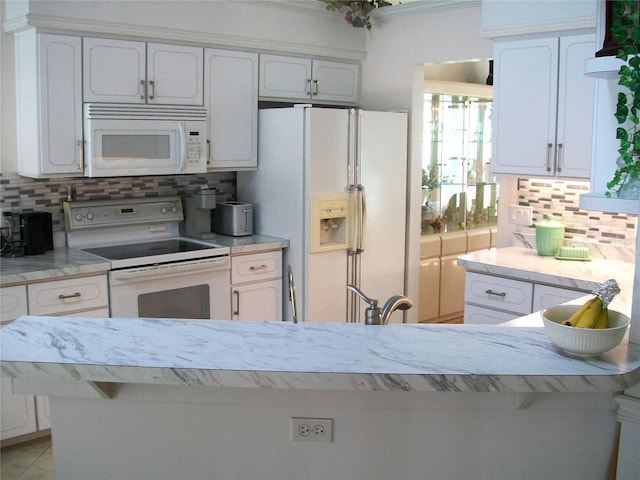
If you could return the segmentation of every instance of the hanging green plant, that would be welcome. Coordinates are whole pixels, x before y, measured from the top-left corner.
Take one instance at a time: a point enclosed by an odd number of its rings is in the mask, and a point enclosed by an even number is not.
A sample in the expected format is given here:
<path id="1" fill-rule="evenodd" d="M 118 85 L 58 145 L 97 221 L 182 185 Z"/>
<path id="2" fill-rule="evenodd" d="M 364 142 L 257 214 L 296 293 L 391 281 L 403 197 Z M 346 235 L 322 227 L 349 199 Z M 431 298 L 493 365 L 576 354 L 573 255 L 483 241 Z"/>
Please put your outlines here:
<path id="1" fill-rule="evenodd" d="M 616 138 L 619 142 L 618 152 L 620 156 L 618 160 L 618 167 L 613 177 L 607 184 L 607 197 L 611 197 L 614 192 L 618 197 L 628 183 L 640 180 L 640 130 L 638 126 L 640 122 L 639 114 L 640 109 L 640 13 L 637 0 L 618 0 L 613 3 L 613 17 L 611 32 L 620 47 L 616 56 L 624 62 L 619 70 L 619 79 L 618 83 L 624 90 L 618 93 L 615 116 L 617 120 Z"/>
<path id="2" fill-rule="evenodd" d="M 327 10 L 332 11 L 345 11 L 345 20 L 354 27 L 366 27 L 369 31 L 372 27 L 369 14 L 373 9 L 391 5 L 391 2 L 383 1 L 367 1 L 363 0 L 353 1 L 329 0 L 325 0 Z"/>

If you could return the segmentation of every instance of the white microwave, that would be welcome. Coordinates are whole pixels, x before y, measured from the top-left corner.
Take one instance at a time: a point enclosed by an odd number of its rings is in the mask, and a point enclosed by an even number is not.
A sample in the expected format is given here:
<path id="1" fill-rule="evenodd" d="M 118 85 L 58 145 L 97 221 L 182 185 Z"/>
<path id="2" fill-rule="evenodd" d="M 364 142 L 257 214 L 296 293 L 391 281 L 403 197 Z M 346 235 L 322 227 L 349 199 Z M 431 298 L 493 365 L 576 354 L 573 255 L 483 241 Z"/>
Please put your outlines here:
<path id="1" fill-rule="evenodd" d="M 202 107 L 86 103 L 84 107 L 84 175 L 90 177 L 185 174 L 205 173 L 207 169 L 207 110 Z"/>

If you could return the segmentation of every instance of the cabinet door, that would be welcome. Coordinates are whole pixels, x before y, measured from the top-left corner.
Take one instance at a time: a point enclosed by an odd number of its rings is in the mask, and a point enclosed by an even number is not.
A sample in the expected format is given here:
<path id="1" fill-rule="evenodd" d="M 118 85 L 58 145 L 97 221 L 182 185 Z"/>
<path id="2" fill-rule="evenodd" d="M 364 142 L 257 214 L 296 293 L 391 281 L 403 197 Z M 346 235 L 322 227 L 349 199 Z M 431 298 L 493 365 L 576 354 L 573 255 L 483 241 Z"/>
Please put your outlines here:
<path id="1" fill-rule="evenodd" d="M 28 285 L 29 301 L 29 312 L 33 315 L 52 315 L 84 310 L 96 309 L 108 306 L 108 288 L 106 275 L 98 275 L 96 276 L 75 278 L 32 284 Z"/>
<path id="2" fill-rule="evenodd" d="M 82 176 L 82 69 L 82 53 L 80 37 L 45 34 L 38 34 L 33 30 L 16 33 L 15 39 L 16 61 L 16 90 L 18 169 L 21 175 L 37 178 L 53 175 Z"/>
<path id="3" fill-rule="evenodd" d="M 233 320 L 282 321 L 282 283 L 281 279 L 275 280 L 235 286 L 232 289 Z"/>
<path id="4" fill-rule="evenodd" d="M 544 285 L 535 285 L 534 288 L 533 304 L 532 311 L 535 312 L 554 305 L 558 305 L 587 295 L 589 292 L 580 291 Z"/>
<path id="5" fill-rule="evenodd" d="M 512 320 L 521 316 L 520 314 L 499 311 L 474 305 L 470 305 L 466 304 L 464 312 L 464 324 L 471 324 L 494 325 L 503 323 Z"/>
<path id="6" fill-rule="evenodd" d="M 489 308 L 511 312 L 519 314 L 527 314 L 531 313 L 533 292 L 533 284 L 522 281 L 471 272 L 467 272 L 466 276 L 465 293 L 465 301 L 467 305 L 472 304 L 489 307 Z"/>
<path id="7" fill-rule="evenodd" d="M 494 49 L 495 68 L 494 75 L 493 144 L 492 173 L 547 176 L 553 173 L 553 161 L 556 127 L 557 85 L 558 71 L 558 37 L 538 39 L 496 42 Z"/>
<path id="8" fill-rule="evenodd" d="M 359 95 L 359 65 L 354 64 L 316 60 L 312 61 L 312 97 L 314 100 L 353 104 L 357 103 Z"/>
<path id="9" fill-rule="evenodd" d="M 82 99 L 81 38 L 56 35 L 39 35 L 40 67 L 39 83 L 40 99 L 41 170 L 43 174 L 82 174 L 81 142 L 82 138 Z"/>
<path id="10" fill-rule="evenodd" d="M 83 38 L 83 102 L 146 103 L 145 42 L 92 38 Z"/>
<path id="11" fill-rule="evenodd" d="M 556 149 L 557 155 L 556 166 L 557 176 L 589 178 L 592 154 L 592 141 L 595 83 L 594 78 L 584 74 L 584 61 L 594 56 L 595 46 L 595 38 L 593 34 L 584 35 L 560 37 L 559 72 L 557 127 L 557 140 Z"/>
<path id="12" fill-rule="evenodd" d="M 10 438 L 34 432 L 37 430 L 34 396 L 13 395 L 12 379 L 4 376 L 0 381 L 0 439 L 4 440 Z M 1 322 L 5 324 L 27 313 L 27 299 L 26 286 L 4 287 L 0 289 L 0 302 Z"/>
<path id="13" fill-rule="evenodd" d="M 457 265 L 457 255 L 441 258 L 440 291 L 440 301 L 439 316 L 442 317 L 458 313 L 462 314 L 464 309 L 465 269 Z"/>
<path id="14" fill-rule="evenodd" d="M 205 49 L 205 103 L 209 116 L 209 150 L 208 165 L 209 169 L 240 169 L 257 167 L 257 128 L 258 106 L 258 55 L 251 53 Z"/>
<path id="15" fill-rule="evenodd" d="M 420 265 L 420 279 L 419 302 L 419 322 L 429 322 L 439 317 L 440 290 L 440 258 L 422 259 Z"/>
<path id="16" fill-rule="evenodd" d="M 268 55 L 260 55 L 259 86 L 259 93 L 260 97 L 270 98 L 307 99 L 311 98 L 310 92 L 312 75 L 312 63 L 310 59 L 303 58 Z"/>
<path id="17" fill-rule="evenodd" d="M 147 102 L 152 104 L 203 105 L 203 48 L 196 47 L 148 43 L 147 48 Z"/>

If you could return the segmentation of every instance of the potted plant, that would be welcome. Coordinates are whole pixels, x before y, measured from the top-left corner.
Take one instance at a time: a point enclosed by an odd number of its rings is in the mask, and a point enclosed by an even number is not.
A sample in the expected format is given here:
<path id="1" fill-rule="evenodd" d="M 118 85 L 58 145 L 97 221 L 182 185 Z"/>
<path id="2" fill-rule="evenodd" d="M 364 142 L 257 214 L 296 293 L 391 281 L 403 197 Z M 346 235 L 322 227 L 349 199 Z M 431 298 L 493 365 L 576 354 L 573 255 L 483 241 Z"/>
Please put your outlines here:
<path id="1" fill-rule="evenodd" d="M 616 57 L 621 59 L 623 63 L 619 70 L 619 79 L 618 84 L 624 88 L 618 93 L 615 117 L 618 123 L 616 137 L 619 141 L 619 152 L 618 167 L 613 178 L 607 183 L 607 187 L 610 191 L 605 194 L 610 198 L 613 191 L 618 197 L 638 198 L 638 185 L 640 181 L 640 131 L 639 127 L 640 99 L 640 13 L 637 0 L 621 0 L 613 2 L 613 19 L 611 27 L 611 33 L 619 45 L 619 49 Z"/>
<path id="2" fill-rule="evenodd" d="M 369 1 L 364 0 L 352 1 L 330 0 L 325 0 L 327 10 L 332 11 L 337 11 L 345 9 L 345 20 L 354 27 L 366 27 L 369 31 L 372 27 L 369 14 L 373 9 L 391 5 L 390 2 L 377 0 Z"/>

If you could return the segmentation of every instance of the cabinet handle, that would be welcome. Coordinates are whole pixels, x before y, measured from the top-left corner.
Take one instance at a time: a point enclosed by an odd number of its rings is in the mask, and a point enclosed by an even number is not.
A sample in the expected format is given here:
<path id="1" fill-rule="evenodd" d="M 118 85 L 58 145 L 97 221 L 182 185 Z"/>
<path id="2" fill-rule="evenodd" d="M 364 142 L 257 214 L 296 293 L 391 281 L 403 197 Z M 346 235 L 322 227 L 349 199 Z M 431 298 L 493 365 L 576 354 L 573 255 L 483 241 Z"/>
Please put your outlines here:
<path id="1" fill-rule="evenodd" d="M 143 100 L 145 100 L 146 96 L 146 84 L 145 80 L 140 80 L 140 83 L 142 87 L 142 95 L 139 97 Z"/>
<path id="2" fill-rule="evenodd" d="M 268 266 L 264 264 L 257 266 L 250 266 L 249 270 L 254 271 L 263 270 L 268 268 Z"/>
<path id="3" fill-rule="evenodd" d="M 547 148 L 546 167 L 547 172 L 551 172 L 551 162 L 552 144 L 550 143 L 548 143 Z"/>
<path id="4" fill-rule="evenodd" d="M 79 169 L 80 171 L 84 171 L 84 159 L 83 144 L 83 140 L 77 140 L 78 151 L 79 159 Z"/>
<path id="5" fill-rule="evenodd" d="M 69 295 L 59 294 L 58 297 L 60 300 L 65 299 L 81 297 L 81 293 L 80 292 L 76 292 L 74 293 Z"/>
<path id="6" fill-rule="evenodd" d="M 561 143 L 557 145 L 556 155 L 557 159 L 557 172 L 561 172 L 562 171 L 563 153 L 563 144 Z"/>
<path id="7" fill-rule="evenodd" d="M 307 79 L 307 90 L 306 92 L 308 95 L 312 95 L 312 92 L 311 85 L 313 81 L 312 79 Z"/>
<path id="8" fill-rule="evenodd" d="M 486 294 L 491 295 L 502 297 L 506 297 L 506 292 L 494 292 L 493 290 L 489 289 L 485 291 Z"/>
<path id="9" fill-rule="evenodd" d="M 235 298 L 235 306 L 236 306 L 233 312 L 234 317 L 235 316 L 239 315 L 239 293 L 236 289 L 235 291 L 234 289 L 233 294 Z"/>
<path id="10" fill-rule="evenodd" d="M 319 82 L 318 80 L 314 80 L 314 95 L 318 95 L 319 93 Z"/>
<path id="11" fill-rule="evenodd" d="M 150 87 L 150 92 L 149 99 L 152 100 L 154 99 L 155 95 L 155 82 L 152 80 L 149 81 Z"/>
<path id="12" fill-rule="evenodd" d="M 212 166 L 211 149 L 211 140 L 209 139 L 206 140 L 207 144 L 207 165 Z"/>

